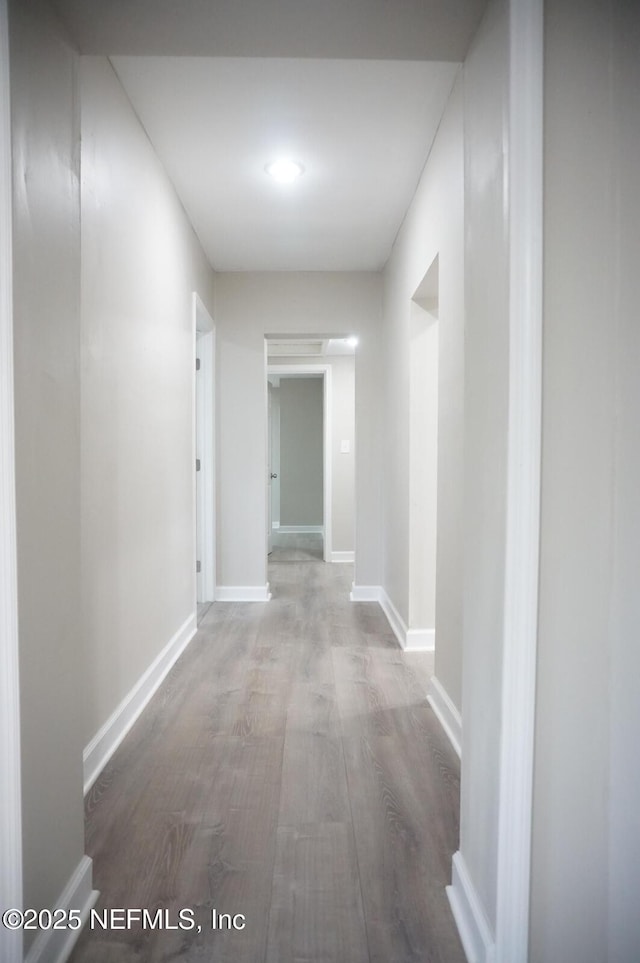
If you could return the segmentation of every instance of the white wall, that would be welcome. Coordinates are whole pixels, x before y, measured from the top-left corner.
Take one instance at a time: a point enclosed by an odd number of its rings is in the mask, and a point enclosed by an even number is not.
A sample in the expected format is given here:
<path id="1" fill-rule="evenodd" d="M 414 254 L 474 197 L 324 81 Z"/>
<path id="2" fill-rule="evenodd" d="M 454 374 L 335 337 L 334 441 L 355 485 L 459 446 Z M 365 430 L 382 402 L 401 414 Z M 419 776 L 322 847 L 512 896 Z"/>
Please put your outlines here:
<path id="1" fill-rule="evenodd" d="M 8 0 L 0 0 L 0 734 L 0 849 L 3 855 L 0 876 L 0 905 L 15 906 L 22 898 L 22 824 L 21 801 L 19 667 L 16 520 L 15 475 L 15 451 L 13 313 L 12 207 L 13 161 L 11 147 L 11 121 Z M 0 936 L 0 950 L 8 963 L 21 963 L 23 942 L 22 932 L 5 930 Z"/>
<path id="2" fill-rule="evenodd" d="M 544 402 L 540 602 L 532 886 L 531 963 L 579 960 L 583 963 L 632 963 L 639 958 L 640 928 L 636 899 L 640 890 L 640 778 L 637 758 L 640 739 L 638 555 L 640 540 L 640 437 L 638 432 L 640 349 L 638 322 L 640 256 L 638 170 L 640 151 L 640 11 L 635 3 L 558 0 L 546 10 Z"/>
<path id="3" fill-rule="evenodd" d="M 356 454 L 357 444 L 355 419 L 356 413 L 356 387 L 355 378 L 357 348 L 354 356 L 330 356 L 326 359 L 331 367 L 332 397 L 332 523 L 332 552 L 353 552 L 355 548 L 355 502 Z M 342 441 L 348 441 L 350 446 L 349 453 L 341 450 Z"/>
<path id="4" fill-rule="evenodd" d="M 218 339 L 219 536 L 218 581 L 223 586 L 264 586 L 266 582 L 266 459 L 265 334 L 307 335 L 352 333 L 359 338 L 356 364 L 356 582 L 369 585 L 380 584 L 379 526 L 380 508 L 379 494 L 380 356 L 380 277 L 375 274 L 355 274 L 343 273 L 216 274 L 216 319 Z"/>
<path id="5" fill-rule="evenodd" d="M 323 521 L 323 381 L 321 377 L 282 378 L 280 382 L 280 521 L 282 526 L 321 526 Z"/>
<path id="6" fill-rule="evenodd" d="M 84 695 L 83 739 L 89 741 L 153 660 L 195 610 L 195 534 L 193 510 L 193 393 L 194 359 L 192 292 L 197 291 L 212 314 L 213 275 L 175 193 L 107 59 L 90 57 L 81 59 L 82 131 L 82 611 L 87 661 Z"/>
<path id="7" fill-rule="evenodd" d="M 80 272 L 80 216 L 76 54 L 45 2 L 22 3 L 17 1 L 10 4 L 10 59 L 13 153 L 15 410 L 22 766 L 24 906 L 53 907 L 84 853 L 84 820 L 82 793 L 82 720 L 81 701 L 84 661 L 80 616 Z"/>
<path id="8" fill-rule="evenodd" d="M 611 265 L 616 310 L 616 393 L 617 411 L 614 477 L 614 550 L 611 613 L 609 756 L 610 796 L 608 952 L 610 963 L 627 963 L 634 958 L 640 945 L 640 919 L 637 912 L 637 895 L 640 891 L 640 767 L 633 764 L 640 742 L 640 702 L 636 685 L 640 675 L 640 647 L 636 642 L 640 619 L 640 596 L 637 583 L 638 548 L 640 544 L 640 442 L 638 434 L 638 413 L 640 409 L 640 327 L 637 320 L 640 301 L 640 233 L 640 195 L 636 160 L 640 155 L 640 14 L 636 5 L 620 3 L 615 5 L 611 62 L 616 109 L 614 123 L 615 145 L 613 156 L 617 226 L 610 247 L 616 251 L 616 266 Z"/>
<path id="9" fill-rule="evenodd" d="M 463 718 L 460 853 L 492 930 L 496 922 L 499 768 L 501 729 L 500 707 L 502 680 L 507 454 L 509 336 L 508 209 L 505 203 L 509 48 L 507 4 L 502 0 L 492 0 L 465 63 L 465 358 L 464 431 L 465 435 L 464 562 L 464 617 Z"/>
<path id="10" fill-rule="evenodd" d="M 385 405 L 384 588 L 410 629 L 433 629 L 435 604 L 436 675 L 459 710 L 461 706 L 462 646 L 462 530 L 464 318 L 463 107 L 461 79 L 457 79 L 420 182 L 384 273 Z M 412 301 L 413 294 L 438 256 L 439 320 L 424 324 L 425 312 Z M 424 499 L 422 494 L 435 478 L 432 462 L 437 433 L 437 492 Z M 437 381 L 437 427 L 431 406 L 436 399 L 424 394 L 426 381 Z M 437 538 L 437 584 L 434 589 L 433 563 L 436 557 Z M 415 544 L 417 531 L 423 544 Z"/>

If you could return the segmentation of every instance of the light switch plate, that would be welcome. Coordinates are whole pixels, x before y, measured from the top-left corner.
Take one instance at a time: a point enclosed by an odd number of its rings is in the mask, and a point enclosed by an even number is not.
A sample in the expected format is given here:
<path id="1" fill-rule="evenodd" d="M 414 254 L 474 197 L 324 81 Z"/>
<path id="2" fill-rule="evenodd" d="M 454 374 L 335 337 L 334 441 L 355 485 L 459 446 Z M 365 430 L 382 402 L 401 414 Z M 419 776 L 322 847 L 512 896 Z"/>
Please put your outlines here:
<path id="1" fill-rule="evenodd" d="M 340 449 L 341 453 L 350 453 L 350 442 L 347 438 L 347 440 L 342 440 Z"/>

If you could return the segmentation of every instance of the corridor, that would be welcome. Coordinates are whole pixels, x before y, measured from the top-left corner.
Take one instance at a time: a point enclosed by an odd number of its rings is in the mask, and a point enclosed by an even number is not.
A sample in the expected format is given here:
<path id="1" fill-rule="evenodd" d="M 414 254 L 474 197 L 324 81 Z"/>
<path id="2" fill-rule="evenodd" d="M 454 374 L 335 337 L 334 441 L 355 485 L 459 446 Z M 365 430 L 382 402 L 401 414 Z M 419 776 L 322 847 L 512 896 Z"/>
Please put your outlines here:
<path id="1" fill-rule="evenodd" d="M 464 958 L 446 896 L 452 854 L 458 846 L 459 764 L 425 698 L 431 656 L 401 653 L 378 604 L 349 602 L 353 566 L 322 563 L 319 536 L 293 536 L 277 539 L 268 568 L 273 599 L 268 603 L 216 603 L 205 613 L 197 635 L 101 775 L 86 799 L 86 851 L 94 860 L 94 884 L 101 894 L 92 927 L 87 925 L 72 956 L 73 963 L 115 963 L 198 960 L 267 963 L 463 963 Z M 101 929 L 106 911 L 134 907 L 160 913 L 164 928 Z M 180 909 L 187 928 L 177 929 Z"/>

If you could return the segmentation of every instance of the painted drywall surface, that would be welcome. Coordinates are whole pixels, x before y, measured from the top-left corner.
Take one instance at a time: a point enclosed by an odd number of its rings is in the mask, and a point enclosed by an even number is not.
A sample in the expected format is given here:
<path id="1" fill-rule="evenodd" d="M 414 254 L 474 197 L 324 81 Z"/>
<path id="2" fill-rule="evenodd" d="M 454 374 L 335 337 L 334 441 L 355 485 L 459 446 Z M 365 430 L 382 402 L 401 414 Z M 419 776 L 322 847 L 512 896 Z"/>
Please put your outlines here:
<path id="1" fill-rule="evenodd" d="M 332 478 L 333 482 L 332 501 L 332 552 L 341 551 L 347 552 L 355 550 L 355 469 L 356 451 L 355 400 L 355 373 L 356 361 L 355 356 L 339 356 L 328 359 L 331 365 L 332 395 Z M 349 452 L 342 451 L 342 441 L 349 441 Z"/>
<path id="2" fill-rule="evenodd" d="M 286 526 L 317 526 L 323 523 L 323 378 L 282 378 L 280 384 L 280 522 Z"/>
<path id="3" fill-rule="evenodd" d="M 385 437 L 385 557 L 384 586 L 402 617 L 414 628 L 433 628 L 433 587 L 430 601 L 418 577 L 410 578 L 409 561 L 419 564 L 418 547 L 411 551 L 412 527 L 419 531 L 432 559 L 437 536 L 436 637 L 436 674 L 457 706 L 461 708 L 462 642 L 462 544 L 464 316 L 463 107 L 461 79 L 457 79 L 419 186 L 384 273 L 385 370 L 387 379 Z M 437 500 L 434 492 L 423 504 L 423 512 L 412 526 L 410 506 L 412 464 L 415 484 L 423 483 L 416 463 L 428 442 L 426 424 L 420 437 L 425 401 L 416 362 L 417 336 L 422 332 L 425 365 L 435 371 L 435 360 L 438 355 L 438 445 Z M 411 299 L 435 257 L 439 256 L 439 321 L 425 322 L 426 315 Z M 415 618 L 431 619 L 431 625 L 414 623 Z M 434 520 L 437 501 L 437 534 Z M 429 476 L 428 465 L 421 466 Z"/>
<path id="4" fill-rule="evenodd" d="M 381 412 L 379 384 L 380 370 L 380 310 L 381 280 L 378 274 L 320 273 L 216 274 L 216 317 L 218 341 L 218 428 L 219 450 L 218 497 L 219 540 L 218 549 L 218 580 L 221 585 L 264 585 L 266 581 L 266 441 L 265 334 L 355 334 L 359 339 L 356 361 L 356 582 L 368 585 L 380 584 L 380 505 L 379 494 L 380 462 L 379 431 Z"/>
<path id="5" fill-rule="evenodd" d="M 615 163 L 617 235 L 616 268 L 619 279 L 613 300 L 617 305 L 616 406 L 614 509 L 614 556 L 612 598 L 610 684 L 611 713 L 609 723 L 610 758 L 609 847 L 609 963 L 626 963 L 635 957 L 640 946 L 640 919 L 637 912 L 640 881 L 640 767 L 634 763 L 640 742 L 640 701 L 636 684 L 640 676 L 640 648 L 637 629 L 640 624 L 640 595 L 637 584 L 638 550 L 640 543 L 640 446 L 638 436 L 638 413 L 640 409 L 640 327 L 637 320 L 640 301 L 640 238 L 638 231 L 640 208 L 636 162 L 640 154 L 640 12 L 635 4 L 616 4 L 613 32 L 615 42 L 612 57 L 615 109 Z"/>
<path id="6" fill-rule="evenodd" d="M 137 55 L 162 54 L 173 56 L 351 58 L 390 60 L 402 59 L 455 61 L 464 55 L 483 10 L 482 0 L 472 0 L 460 7 L 441 0 L 418 4 L 372 5 L 371 0 L 327 0 L 320 6 L 292 5 L 289 0 L 273 0 L 267 5 L 261 0 L 243 0 L 243 4 L 229 3 L 203 4 L 190 0 L 180 7 L 180 17 L 160 14 L 156 0 L 129 0 L 126 8 L 93 0 L 55 0 L 57 6 L 73 20 L 83 51 L 94 54 L 120 53 Z"/>
<path id="7" fill-rule="evenodd" d="M 317 362 L 331 368 L 332 418 L 332 437 L 331 470 L 332 483 L 331 500 L 332 523 L 331 542 L 332 551 L 353 552 L 355 548 L 355 466 L 356 455 L 355 436 L 355 355 L 327 355 Z M 309 357 L 290 357 L 276 361 L 278 366 L 310 364 Z M 342 441 L 348 441 L 350 450 L 346 452 L 341 450 Z"/>
<path id="8" fill-rule="evenodd" d="M 464 430 L 465 434 L 463 708 L 460 851 L 491 927 L 496 922 L 497 833 L 501 723 L 500 712 L 502 676 L 508 411 L 509 309 L 506 179 L 509 36 L 507 6 L 504 0 L 492 0 L 465 63 L 465 367 Z"/>
<path id="9" fill-rule="evenodd" d="M 195 602 L 195 528 L 193 514 L 193 348 L 192 291 L 196 290 L 211 311 L 213 275 L 171 186 L 106 57 L 81 59 L 82 130 L 82 494 L 83 632 L 88 655 L 83 733 L 86 744 L 193 611 Z"/>
<path id="10" fill-rule="evenodd" d="M 383 305 L 382 309 L 383 323 L 384 380 L 381 384 L 385 402 L 381 427 L 381 443 L 386 452 L 384 474 L 382 480 L 382 510 L 381 524 L 383 555 L 382 585 L 406 624 L 409 616 L 409 448 L 409 387 L 410 382 L 409 339 L 409 305 L 404 303 L 410 294 L 402 289 L 396 294 L 398 284 L 394 270 L 394 250 L 384 272 Z"/>
<path id="11" fill-rule="evenodd" d="M 589 2 L 579 5 L 561 0 L 548 6 L 545 22 L 545 208 L 544 381 L 540 587 L 530 956 L 533 963 L 570 959 L 629 963 L 637 959 L 640 942 L 637 895 L 640 890 L 640 782 L 636 760 L 640 737 L 637 568 L 640 510 L 638 504 L 640 469 L 638 368 L 640 363 L 637 316 L 640 295 L 637 169 L 640 124 L 639 69 L 640 12 L 635 4 Z"/>
<path id="12" fill-rule="evenodd" d="M 82 782 L 82 709 L 83 662 L 79 605 L 80 585 L 80 357 L 79 268 L 80 214 L 76 55 L 45 2 L 21 3 L 10 3 L 10 68 L 12 109 L 14 226 L 15 402 L 23 828 L 24 906 L 52 908 L 84 853 Z"/>

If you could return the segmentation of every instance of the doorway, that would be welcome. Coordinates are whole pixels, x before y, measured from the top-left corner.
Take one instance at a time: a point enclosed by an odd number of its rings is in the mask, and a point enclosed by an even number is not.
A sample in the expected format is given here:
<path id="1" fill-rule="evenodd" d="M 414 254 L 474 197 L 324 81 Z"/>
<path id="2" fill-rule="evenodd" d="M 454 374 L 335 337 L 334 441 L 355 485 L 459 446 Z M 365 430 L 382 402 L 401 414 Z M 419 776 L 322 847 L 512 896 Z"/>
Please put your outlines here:
<path id="1" fill-rule="evenodd" d="M 307 540 L 310 550 L 321 541 L 321 556 L 324 561 L 331 561 L 332 488 L 331 481 L 332 422 L 331 417 L 331 367 L 327 365 L 292 365 L 267 365 L 268 397 L 268 473 L 267 483 L 268 553 L 277 545 L 281 549 L 283 540 L 293 543 L 296 536 L 316 536 Z M 303 550 L 304 539 L 299 538 L 296 548 Z"/>
<path id="2" fill-rule="evenodd" d="M 199 618 L 215 599 L 216 573 L 215 465 L 215 329 L 212 319 L 198 295 L 193 293 L 193 309 L 195 336 L 194 389 L 194 495 L 196 599 Z"/>
<path id="3" fill-rule="evenodd" d="M 410 304 L 410 328 L 411 344 L 409 378 L 410 398 L 409 438 L 410 448 L 409 494 L 410 516 L 409 567 L 409 625 L 407 635 L 407 648 L 429 650 L 436 646 L 436 592 L 438 508 L 437 501 L 438 472 L 439 368 L 439 258 L 437 254 L 413 295 Z"/>

